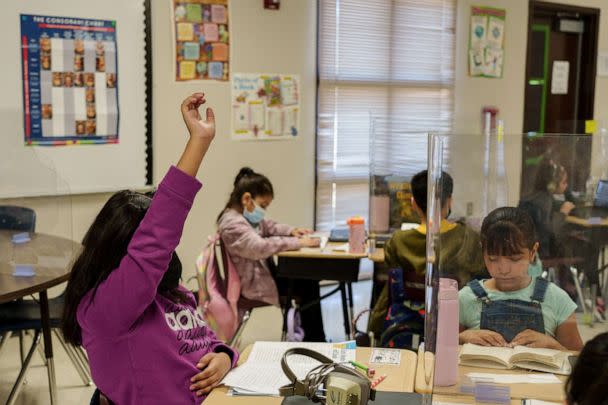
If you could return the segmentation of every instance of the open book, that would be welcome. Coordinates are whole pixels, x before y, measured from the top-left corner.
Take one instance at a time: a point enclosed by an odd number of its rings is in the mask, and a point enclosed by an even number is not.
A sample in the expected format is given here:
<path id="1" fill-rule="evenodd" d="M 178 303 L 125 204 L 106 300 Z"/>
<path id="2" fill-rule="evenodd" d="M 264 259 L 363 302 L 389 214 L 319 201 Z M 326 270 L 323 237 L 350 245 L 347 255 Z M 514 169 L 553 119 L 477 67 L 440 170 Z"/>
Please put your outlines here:
<path id="1" fill-rule="evenodd" d="M 568 358 L 570 353 L 557 350 L 541 348 L 531 348 L 524 346 L 517 346 L 513 348 L 499 347 L 486 347 L 468 343 L 462 346 L 460 354 L 460 365 L 500 369 L 507 369 L 520 368 L 548 372 L 565 375 L 569 375 L 571 371 L 571 367 Z"/>

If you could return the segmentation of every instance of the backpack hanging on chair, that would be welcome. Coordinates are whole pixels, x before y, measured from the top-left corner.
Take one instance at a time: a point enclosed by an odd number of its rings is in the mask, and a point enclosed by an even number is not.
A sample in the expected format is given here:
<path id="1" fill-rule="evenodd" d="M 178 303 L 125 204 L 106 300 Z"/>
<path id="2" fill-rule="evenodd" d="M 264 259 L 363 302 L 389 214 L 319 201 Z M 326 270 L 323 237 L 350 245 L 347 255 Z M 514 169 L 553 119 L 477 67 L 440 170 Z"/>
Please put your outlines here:
<path id="1" fill-rule="evenodd" d="M 408 301 L 405 292 L 403 272 L 402 268 L 394 268 L 389 271 L 389 279 L 388 277 L 390 306 L 384 324 L 380 338 L 380 347 L 386 347 L 416 350 L 424 335 L 424 303 L 417 303 L 412 301 Z"/>
<path id="2" fill-rule="evenodd" d="M 202 310 L 203 317 L 210 327 L 216 334 L 220 340 L 227 342 L 231 340 L 237 330 L 240 323 L 237 306 L 241 290 L 239 276 L 230 258 L 224 251 L 219 233 L 208 238 L 209 242 L 196 260 L 197 274 L 199 285 L 199 304 Z M 220 269 L 220 260 L 223 265 L 224 273 L 223 278 Z"/>

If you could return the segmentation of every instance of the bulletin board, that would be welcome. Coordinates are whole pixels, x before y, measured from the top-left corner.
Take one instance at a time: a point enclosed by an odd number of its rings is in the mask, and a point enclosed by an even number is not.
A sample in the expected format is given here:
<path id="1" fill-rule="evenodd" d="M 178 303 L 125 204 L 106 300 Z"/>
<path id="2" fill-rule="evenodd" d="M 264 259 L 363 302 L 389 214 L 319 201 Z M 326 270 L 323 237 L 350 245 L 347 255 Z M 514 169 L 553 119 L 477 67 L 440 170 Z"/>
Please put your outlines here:
<path id="1" fill-rule="evenodd" d="M 504 45 L 506 14 L 506 10 L 494 8 L 473 6 L 471 10 L 468 57 L 469 61 L 469 76 L 476 77 L 500 78 L 503 76 L 504 56 Z"/>
<path id="2" fill-rule="evenodd" d="M 91 0 L 74 1 L 68 0 L 4 0 L 0 21 L 4 34 L 0 39 L 0 47 L 4 60 L 0 84 L 0 122 L 2 129 L 0 155 L 0 198 L 89 193 L 114 191 L 126 188 L 142 188 L 152 181 L 148 168 L 151 164 L 151 122 L 146 121 L 151 107 L 151 91 L 146 84 L 150 77 L 147 34 L 149 30 L 149 0 L 106 0 L 102 2 Z"/>

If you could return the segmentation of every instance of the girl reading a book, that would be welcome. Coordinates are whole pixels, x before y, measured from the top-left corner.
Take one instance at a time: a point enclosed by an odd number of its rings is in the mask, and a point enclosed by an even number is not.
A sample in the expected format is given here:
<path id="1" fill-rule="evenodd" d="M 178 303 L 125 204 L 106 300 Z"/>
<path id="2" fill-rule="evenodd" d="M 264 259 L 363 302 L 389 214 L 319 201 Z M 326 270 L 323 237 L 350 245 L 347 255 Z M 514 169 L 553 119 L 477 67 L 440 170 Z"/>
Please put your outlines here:
<path id="1" fill-rule="evenodd" d="M 473 280 L 459 292 L 460 320 L 460 344 L 471 343 L 487 346 L 524 346 L 565 350 L 580 350 L 582 346 L 574 312 L 577 306 L 562 289 L 542 278 L 534 278 L 529 275 L 528 268 L 534 261 L 538 246 L 533 221 L 524 210 L 513 207 L 502 207 L 493 211 L 484 219 L 481 230 L 481 245 L 486 266 L 491 278 L 484 280 Z"/>

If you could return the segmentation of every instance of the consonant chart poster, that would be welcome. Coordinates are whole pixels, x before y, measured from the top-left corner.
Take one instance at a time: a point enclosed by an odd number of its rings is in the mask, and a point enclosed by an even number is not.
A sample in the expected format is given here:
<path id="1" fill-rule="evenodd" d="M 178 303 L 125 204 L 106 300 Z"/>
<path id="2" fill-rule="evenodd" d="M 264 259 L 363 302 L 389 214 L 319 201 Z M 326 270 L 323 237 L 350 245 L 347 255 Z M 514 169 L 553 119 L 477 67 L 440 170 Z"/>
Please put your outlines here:
<path id="1" fill-rule="evenodd" d="M 21 15 L 21 37 L 24 113 L 24 124 L 25 144 L 53 146 L 76 144 L 97 144 L 118 143 L 119 114 L 118 93 L 116 21 L 33 15 Z"/>

